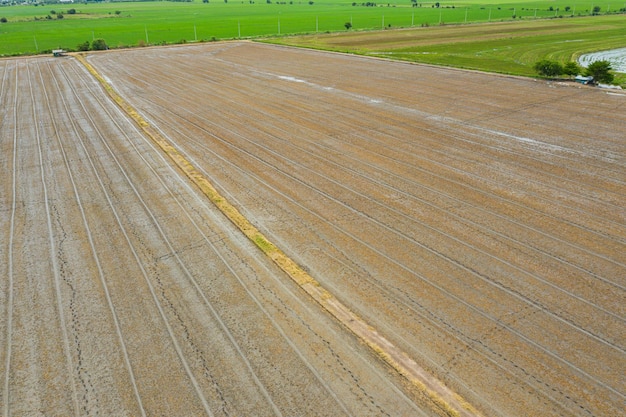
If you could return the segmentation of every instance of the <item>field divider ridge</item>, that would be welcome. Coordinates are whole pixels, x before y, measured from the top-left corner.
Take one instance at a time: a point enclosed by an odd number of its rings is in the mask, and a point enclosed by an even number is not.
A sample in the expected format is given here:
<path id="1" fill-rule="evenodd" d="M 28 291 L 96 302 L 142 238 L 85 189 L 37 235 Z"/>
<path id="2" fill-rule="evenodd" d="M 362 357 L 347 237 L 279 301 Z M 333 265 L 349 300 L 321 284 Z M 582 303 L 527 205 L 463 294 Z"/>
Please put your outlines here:
<path id="1" fill-rule="evenodd" d="M 425 370 L 406 354 L 383 336 L 374 328 L 348 308 L 279 248 L 265 237 L 257 228 L 219 193 L 208 179 L 189 162 L 174 146 L 145 120 L 109 83 L 87 60 L 84 54 L 77 53 L 72 55 L 95 77 L 110 97 L 173 162 L 228 219 L 251 241 L 303 290 L 362 342 L 366 344 L 378 357 L 409 381 L 427 407 L 438 415 L 448 417 L 480 417 L 481 415 L 473 406 Z"/>

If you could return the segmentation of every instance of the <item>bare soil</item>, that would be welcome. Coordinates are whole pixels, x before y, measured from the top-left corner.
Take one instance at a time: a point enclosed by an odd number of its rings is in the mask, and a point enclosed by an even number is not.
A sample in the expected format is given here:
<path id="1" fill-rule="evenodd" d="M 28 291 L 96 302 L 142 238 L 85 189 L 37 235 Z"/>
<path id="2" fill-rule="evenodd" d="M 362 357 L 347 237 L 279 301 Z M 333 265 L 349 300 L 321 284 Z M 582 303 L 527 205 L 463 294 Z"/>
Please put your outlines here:
<path id="1" fill-rule="evenodd" d="M 195 188 L 112 101 L 76 59 L 33 58 L 0 61 L 2 125 L 0 131 L 1 184 L 0 251 L 0 373 L 1 377 L 0 406 L 3 416 L 56 415 L 157 416 L 240 416 L 433 415 L 428 404 L 357 339 L 321 309 L 267 259 Z"/>
<path id="2" fill-rule="evenodd" d="M 626 95 L 620 92 L 244 42 L 233 42 L 168 48 L 141 49 L 94 54 L 88 59 L 119 93 L 257 227 L 333 295 L 408 356 L 488 416 L 619 416 L 626 398 L 626 200 Z M 5 415 L 20 415 L 44 408 L 47 414 L 292 415 L 430 415 L 422 399 L 343 327 L 329 317 L 224 219 L 134 126 L 74 59 L 1 60 L 2 164 L 0 274 L 10 278 L 1 282 L 0 351 Z"/>

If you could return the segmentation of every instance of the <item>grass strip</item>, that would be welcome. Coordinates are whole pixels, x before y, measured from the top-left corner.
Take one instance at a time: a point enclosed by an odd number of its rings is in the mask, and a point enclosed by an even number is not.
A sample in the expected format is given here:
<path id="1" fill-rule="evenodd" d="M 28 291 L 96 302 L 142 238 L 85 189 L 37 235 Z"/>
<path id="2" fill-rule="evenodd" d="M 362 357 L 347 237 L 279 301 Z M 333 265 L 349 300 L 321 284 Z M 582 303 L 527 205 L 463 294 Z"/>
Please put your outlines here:
<path id="1" fill-rule="evenodd" d="M 87 60 L 83 54 L 73 54 L 99 82 L 117 105 L 132 118 L 150 139 L 154 141 L 175 164 L 216 206 L 251 241 L 311 297 L 344 326 L 368 346 L 384 361 L 409 381 L 428 407 L 438 415 L 448 417 L 480 417 L 479 412 L 463 399 L 423 369 L 413 360 L 343 304 L 279 248 L 271 242 L 213 187 L 209 180 L 198 171 L 192 164 L 136 111 L 126 100 L 121 97 Z"/>

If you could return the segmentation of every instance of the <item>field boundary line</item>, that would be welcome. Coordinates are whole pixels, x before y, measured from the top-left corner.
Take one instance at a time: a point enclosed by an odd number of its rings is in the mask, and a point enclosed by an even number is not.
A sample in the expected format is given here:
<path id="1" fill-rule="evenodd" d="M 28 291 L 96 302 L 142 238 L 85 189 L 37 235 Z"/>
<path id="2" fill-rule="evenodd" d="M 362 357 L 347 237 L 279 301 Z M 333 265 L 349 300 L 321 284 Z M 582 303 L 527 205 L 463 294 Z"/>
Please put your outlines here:
<path id="1" fill-rule="evenodd" d="M 111 98 L 175 164 L 227 218 L 253 243 L 302 289 L 329 313 L 360 340 L 366 344 L 376 355 L 411 383 L 426 400 L 430 409 L 439 415 L 450 417 L 477 417 L 482 416 L 476 409 L 460 396 L 431 375 L 400 349 L 393 344 L 336 298 L 285 253 L 271 242 L 216 190 L 210 181 L 204 176 L 162 135 L 158 132 L 122 97 L 112 87 L 87 60 L 84 54 L 72 54 L 98 81 Z"/>

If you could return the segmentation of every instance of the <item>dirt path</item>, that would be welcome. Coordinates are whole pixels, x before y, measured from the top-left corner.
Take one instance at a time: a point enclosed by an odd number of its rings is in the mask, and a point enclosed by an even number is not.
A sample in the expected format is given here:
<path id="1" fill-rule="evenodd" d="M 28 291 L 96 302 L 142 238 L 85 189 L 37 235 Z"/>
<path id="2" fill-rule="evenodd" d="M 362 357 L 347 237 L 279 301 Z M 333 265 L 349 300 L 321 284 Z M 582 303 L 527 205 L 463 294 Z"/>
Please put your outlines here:
<path id="1" fill-rule="evenodd" d="M 246 43 L 225 43 L 202 46 L 130 51 L 92 56 L 90 60 L 151 125 L 155 126 L 255 226 L 339 300 L 422 367 L 490 415 L 560 415 L 611 416 L 620 412 L 623 400 L 626 251 L 625 170 L 624 118 L 621 111 L 626 95 L 519 79 Z"/>

